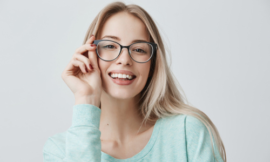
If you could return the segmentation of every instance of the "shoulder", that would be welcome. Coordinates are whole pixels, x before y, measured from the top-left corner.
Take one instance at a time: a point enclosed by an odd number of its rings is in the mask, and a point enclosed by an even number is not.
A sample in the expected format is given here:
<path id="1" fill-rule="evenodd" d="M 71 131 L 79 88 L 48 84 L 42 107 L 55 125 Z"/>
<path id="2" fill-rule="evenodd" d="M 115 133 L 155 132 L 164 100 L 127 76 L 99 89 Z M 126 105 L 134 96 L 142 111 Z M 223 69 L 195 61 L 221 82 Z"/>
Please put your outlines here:
<path id="1" fill-rule="evenodd" d="M 187 115 L 185 121 L 186 128 L 187 130 L 196 131 L 196 130 L 198 131 L 202 131 L 207 130 L 207 128 L 203 122 L 199 119 L 198 118 L 193 116 Z"/>
<path id="2" fill-rule="evenodd" d="M 204 150 L 206 147 L 210 148 L 211 146 L 211 137 L 209 132 L 206 126 L 202 121 L 197 118 L 193 116 L 188 116 L 186 117 L 185 126 L 185 131 L 187 146 L 189 148 L 198 149 L 198 147 L 204 147 Z"/>
<path id="3" fill-rule="evenodd" d="M 178 114 L 173 116 L 168 117 L 164 117 L 162 120 L 163 123 L 167 126 L 171 125 L 176 127 L 183 126 L 186 128 L 193 129 L 207 129 L 203 122 L 197 118 L 193 116 L 189 115 L 182 114 Z"/>
<path id="4" fill-rule="evenodd" d="M 43 147 L 43 152 L 44 154 L 47 153 L 53 154 L 60 157 L 60 156 L 64 156 L 65 152 L 65 146 L 66 132 L 61 132 L 63 133 L 58 133 L 54 135 L 49 137 L 46 141 Z"/>
<path id="5" fill-rule="evenodd" d="M 161 133 L 163 137 L 174 135 L 174 138 L 181 138 L 181 140 L 185 140 L 193 141 L 191 140 L 195 138 L 199 138 L 199 136 L 202 136 L 207 135 L 208 131 L 205 125 L 199 119 L 195 117 L 190 115 L 181 114 L 177 114 L 175 115 L 166 117 L 162 117 L 161 121 L 159 122 L 161 126 L 162 131 L 159 133 Z"/>
<path id="6" fill-rule="evenodd" d="M 189 115 L 182 114 L 178 114 L 173 116 L 168 117 L 164 117 L 162 120 L 162 131 L 164 135 L 171 134 L 177 134 L 182 137 L 184 137 L 187 142 L 187 144 L 191 144 L 196 141 L 195 140 L 196 138 L 197 142 L 201 139 L 206 140 L 208 141 L 210 138 L 209 133 L 207 128 L 201 120 L 196 117 Z"/>

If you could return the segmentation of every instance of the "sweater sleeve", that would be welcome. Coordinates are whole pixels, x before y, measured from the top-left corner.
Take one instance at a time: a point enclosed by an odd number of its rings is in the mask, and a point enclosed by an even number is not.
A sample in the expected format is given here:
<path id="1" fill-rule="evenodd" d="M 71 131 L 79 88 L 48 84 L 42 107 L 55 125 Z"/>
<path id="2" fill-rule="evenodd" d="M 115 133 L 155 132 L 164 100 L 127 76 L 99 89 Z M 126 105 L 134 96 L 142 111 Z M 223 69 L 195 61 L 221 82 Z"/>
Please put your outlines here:
<path id="1" fill-rule="evenodd" d="M 214 139 L 213 139 L 215 151 L 215 154 L 217 159 L 216 161 L 212 152 L 211 138 L 209 133 L 206 127 L 200 120 L 195 117 L 191 116 L 187 116 L 186 119 L 186 133 L 187 149 L 187 153 L 188 161 L 191 162 L 196 162 L 200 161 L 201 162 L 224 162 L 219 153 L 217 150 Z"/>
<path id="2" fill-rule="evenodd" d="M 55 136 L 55 138 L 50 137 L 46 142 L 43 149 L 43 161 L 46 162 L 101 162 L 101 144 L 100 137 L 101 133 L 99 129 L 101 109 L 93 105 L 87 104 L 79 104 L 73 106 L 72 124 L 70 128 L 66 132 L 64 138 L 60 138 L 59 136 Z"/>

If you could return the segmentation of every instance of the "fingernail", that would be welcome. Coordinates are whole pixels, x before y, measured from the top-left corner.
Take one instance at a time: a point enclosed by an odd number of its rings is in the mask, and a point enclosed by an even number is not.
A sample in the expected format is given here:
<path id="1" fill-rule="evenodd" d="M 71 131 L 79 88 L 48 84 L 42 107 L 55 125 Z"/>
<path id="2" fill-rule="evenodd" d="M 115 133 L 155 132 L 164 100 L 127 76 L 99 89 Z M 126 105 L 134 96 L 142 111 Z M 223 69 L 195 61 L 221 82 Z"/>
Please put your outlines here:
<path id="1" fill-rule="evenodd" d="M 91 37 L 95 36 L 93 35 L 92 33 Z"/>
<path id="2" fill-rule="evenodd" d="M 92 47 L 97 46 L 95 44 L 91 44 Z"/>
<path id="3" fill-rule="evenodd" d="M 93 68 L 91 64 L 89 64 L 92 71 Z"/>

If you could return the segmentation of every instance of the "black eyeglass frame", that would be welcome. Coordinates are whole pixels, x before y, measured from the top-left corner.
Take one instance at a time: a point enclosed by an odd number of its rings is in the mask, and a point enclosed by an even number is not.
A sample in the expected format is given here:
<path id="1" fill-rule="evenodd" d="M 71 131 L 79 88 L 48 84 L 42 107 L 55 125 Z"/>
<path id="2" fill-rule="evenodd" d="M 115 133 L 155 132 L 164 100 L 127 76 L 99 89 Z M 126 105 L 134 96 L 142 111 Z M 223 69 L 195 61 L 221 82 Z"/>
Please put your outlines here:
<path id="1" fill-rule="evenodd" d="M 149 61 L 149 59 L 150 61 L 152 57 L 155 53 L 156 55 L 156 52 L 158 48 L 157 44 L 153 42 L 149 42 L 143 41 L 132 43 L 131 45 L 127 46 L 123 46 L 117 42 L 116 42 L 112 40 L 94 40 L 93 44 L 95 44 L 97 46 L 99 42 L 104 41 L 110 41 L 115 43 L 119 45 L 120 47 L 120 51 L 116 58 L 112 60 L 105 60 L 100 57 L 98 51 L 96 47 L 96 52 L 99 58 L 104 61 L 112 61 L 118 58 L 121 53 L 121 52 L 123 48 L 127 48 L 128 50 L 129 55 L 132 59 L 133 60 L 136 62 L 141 63 L 145 63 Z M 131 55 L 131 53 L 129 47 L 137 43 L 147 43 L 151 45 L 152 49 L 152 53 L 150 57 L 147 61 L 143 62 L 139 62 L 133 59 Z"/>

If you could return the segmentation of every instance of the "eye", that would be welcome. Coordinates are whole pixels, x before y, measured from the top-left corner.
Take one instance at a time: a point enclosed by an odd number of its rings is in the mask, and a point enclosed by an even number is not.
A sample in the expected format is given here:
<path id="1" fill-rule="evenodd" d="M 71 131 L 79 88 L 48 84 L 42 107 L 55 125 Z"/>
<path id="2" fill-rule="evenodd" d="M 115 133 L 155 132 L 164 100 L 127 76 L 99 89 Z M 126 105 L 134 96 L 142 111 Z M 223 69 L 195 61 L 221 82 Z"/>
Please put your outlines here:
<path id="1" fill-rule="evenodd" d="M 140 49 L 134 49 L 134 51 L 141 53 L 146 53 L 144 50 Z"/>
<path id="2" fill-rule="evenodd" d="M 112 45 L 105 45 L 107 46 L 103 46 L 103 48 L 107 48 L 112 49 L 116 47 Z"/>

